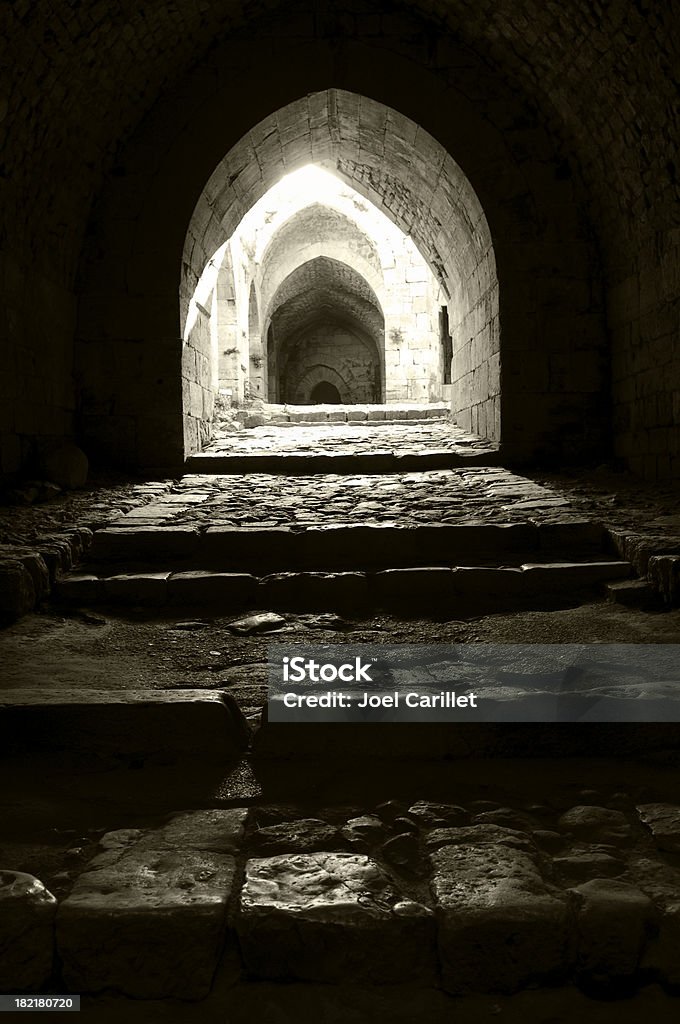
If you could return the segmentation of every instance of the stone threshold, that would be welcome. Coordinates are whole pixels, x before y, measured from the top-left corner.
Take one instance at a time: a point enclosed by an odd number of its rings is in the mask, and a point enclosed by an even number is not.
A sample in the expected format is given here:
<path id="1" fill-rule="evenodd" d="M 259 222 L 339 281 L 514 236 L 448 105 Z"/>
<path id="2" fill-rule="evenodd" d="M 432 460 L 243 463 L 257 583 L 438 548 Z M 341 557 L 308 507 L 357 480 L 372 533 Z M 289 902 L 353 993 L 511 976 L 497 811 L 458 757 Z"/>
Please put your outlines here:
<path id="1" fill-rule="evenodd" d="M 383 474 L 452 469 L 477 466 L 500 466 L 505 464 L 499 450 L 490 446 L 487 450 L 470 452 L 445 450 L 416 453 L 383 452 L 369 453 L 356 452 L 351 454 L 336 453 L 308 454 L 277 453 L 257 454 L 233 454 L 228 450 L 213 452 L 209 450 L 189 456 L 185 463 L 185 472 L 218 475 L 238 475 L 250 473 L 262 473 L 279 475 L 370 474 Z"/>

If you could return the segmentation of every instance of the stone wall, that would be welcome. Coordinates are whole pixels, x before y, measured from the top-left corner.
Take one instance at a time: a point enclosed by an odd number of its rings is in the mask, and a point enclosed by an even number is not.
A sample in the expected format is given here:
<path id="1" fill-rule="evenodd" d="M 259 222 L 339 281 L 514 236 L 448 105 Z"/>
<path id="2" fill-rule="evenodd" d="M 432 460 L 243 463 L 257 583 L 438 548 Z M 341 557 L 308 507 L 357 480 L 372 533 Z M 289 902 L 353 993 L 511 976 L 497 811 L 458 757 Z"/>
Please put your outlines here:
<path id="1" fill-rule="evenodd" d="M 199 306 L 196 321 L 183 347 L 182 360 L 182 401 L 184 412 L 184 450 L 187 454 L 200 450 L 201 446 L 209 439 L 212 422 L 215 390 L 212 386 L 212 339 L 211 322 L 215 301 L 214 292 L 211 296 L 211 310 Z"/>
<path id="2" fill-rule="evenodd" d="M 0 473 L 12 473 L 21 465 L 31 470 L 43 450 L 63 438 L 73 435 L 76 389 L 73 377 L 73 334 L 75 327 L 75 300 L 68 288 L 44 275 L 29 264 L 22 264 L 20 252 L 4 253 L 0 252 L 0 275 L 2 302 L 0 306 L 0 344 L 2 348 L 2 370 L 0 374 Z"/>
<path id="3" fill-rule="evenodd" d="M 337 387 L 342 405 L 380 402 L 380 363 L 377 349 L 369 337 L 336 323 L 321 322 L 301 334 L 288 339 L 283 365 L 280 370 L 282 381 L 282 401 L 297 405 L 310 404 L 312 388 L 322 381 L 327 381 Z"/>

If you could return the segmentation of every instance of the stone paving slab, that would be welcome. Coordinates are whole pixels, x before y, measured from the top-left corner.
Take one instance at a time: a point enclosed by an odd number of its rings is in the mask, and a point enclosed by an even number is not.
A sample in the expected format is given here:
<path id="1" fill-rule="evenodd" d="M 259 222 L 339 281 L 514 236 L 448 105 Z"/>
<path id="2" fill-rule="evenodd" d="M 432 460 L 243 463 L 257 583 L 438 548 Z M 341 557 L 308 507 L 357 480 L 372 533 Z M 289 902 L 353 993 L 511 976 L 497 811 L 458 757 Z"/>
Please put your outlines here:
<path id="1" fill-rule="evenodd" d="M 388 523 L 334 525 L 297 529 L 283 526 L 257 527 L 216 526 L 195 532 L 191 558 L 187 556 L 184 536 L 174 545 L 172 528 L 145 526 L 97 531 L 91 555 L 93 560 L 80 575 L 82 589 L 87 591 L 87 579 L 98 563 L 123 563 L 126 572 L 98 572 L 102 576 L 121 578 L 110 586 L 111 596 L 131 572 L 146 571 L 146 580 L 138 579 L 141 604 L 149 596 L 168 590 L 162 572 L 171 568 L 206 569 L 224 573 L 251 573 L 255 569 L 261 574 L 280 571 L 355 571 L 424 566 L 515 565 L 533 559 L 538 577 L 541 563 L 549 559 L 602 561 L 605 556 L 606 533 L 596 525 L 576 521 L 559 524 L 558 532 L 549 526 L 524 523 L 493 525 L 489 523 L 424 525 L 411 528 Z"/>
<path id="2" fill-rule="evenodd" d="M 198 571 L 156 574 L 144 573 L 101 577 L 73 575 L 60 582 L 57 591 L 59 601 L 80 605 L 85 594 L 89 604 L 164 605 L 196 605 L 234 611 L 262 607 L 284 610 L 356 610 L 371 608 L 446 608 L 449 613 L 468 614 L 482 610 L 486 613 L 503 608 L 542 606 L 556 599 L 567 601 L 594 591 L 610 581 L 629 577 L 631 569 L 629 563 L 613 561 L 589 561 L 580 563 L 531 563 L 512 568 L 484 567 L 435 567 L 390 569 L 378 572 L 282 572 L 259 577 L 247 574 Z M 149 589 L 150 581 L 157 585 Z"/>
<path id="3" fill-rule="evenodd" d="M 414 421 L 430 419 L 444 419 L 450 422 L 451 408 L 449 403 L 442 401 L 425 403 L 341 404 L 330 405 L 326 404 L 297 405 L 282 403 L 254 403 L 254 407 L 236 412 L 236 422 L 242 422 L 247 429 L 270 423 L 282 426 L 307 422 L 323 422 L 328 421 L 336 423 L 369 421 L 392 424 L 399 421 Z M 217 437 L 233 428 L 233 420 L 229 426 L 224 426 L 218 419 L 215 431 Z"/>
<path id="4" fill-rule="evenodd" d="M 442 964 L 442 981 L 445 989 L 454 994 L 487 991 L 514 992 L 531 982 L 559 979 L 568 973 L 572 957 L 568 901 L 559 891 L 544 881 L 533 859 L 525 853 L 500 845 L 445 846 L 431 855 L 434 871 L 432 890 L 437 904 L 439 952 Z"/>
<path id="5" fill-rule="evenodd" d="M 237 927 L 244 964 L 251 975 L 260 978 L 294 978 L 313 981 L 381 984 L 411 981 L 434 982 L 435 973 L 434 919 L 430 909 L 408 898 L 372 859 L 362 854 L 321 852 L 250 859 L 247 863 Z"/>
<path id="6" fill-rule="evenodd" d="M 572 892 L 578 905 L 577 928 L 577 973 L 582 981 L 611 985 L 622 979 L 632 978 L 638 970 L 647 934 L 654 930 L 654 907 L 651 899 L 630 883 L 616 879 L 595 877 L 574 888 Z"/>
<path id="7" fill-rule="evenodd" d="M 265 473 L 295 475 L 351 474 L 358 472 L 376 474 L 450 469 L 459 467 L 494 464 L 500 460 L 495 455 L 484 453 L 464 453 L 441 451 L 431 451 L 422 453 L 395 453 L 391 452 L 346 454 L 342 453 L 314 453 L 306 454 L 273 452 L 257 454 L 234 455 L 229 453 L 214 454 L 209 452 L 190 456 L 185 463 L 187 471 L 227 475 L 237 475 L 247 473 Z"/>
<path id="8" fill-rule="evenodd" d="M 54 923 L 57 910 L 57 900 L 37 878 L 23 872 L 4 870 L 0 867 L 0 992 L 38 992 L 49 980 L 52 973 L 54 954 Z"/>
<path id="9" fill-rule="evenodd" d="M 59 909 L 57 920 L 57 948 L 66 984 L 74 991 L 93 992 L 112 989 L 140 999 L 166 998 L 201 999 L 208 994 L 227 934 L 227 910 L 236 882 L 236 861 L 234 855 L 240 841 L 245 817 L 244 810 L 184 813 L 159 830 L 121 830 L 105 835 L 101 841 L 103 852 L 95 857 Z"/>
<path id="10" fill-rule="evenodd" d="M 347 986 L 416 985 L 421 993 L 441 984 L 450 994 L 507 993 L 542 984 L 572 983 L 600 996 L 622 996 L 653 980 L 676 986 L 680 871 L 648 826 L 653 816 L 667 834 L 679 811 L 662 796 L 675 790 L 672 773 L 622 763 L 603 772 L 591 758 L 564 776 L 564 762 L 510 763 L 503 783 L 496 768 L 453 776 L 434 765 L 403 793 L 393 775 L 370 795 L 364 789 L 345 804 L 342 780 L 333 801 L 322 786 L 312 807 L 293 790 L 280 800 L 250 807 L 186 811 L 97 835 L 98 851 L 56 902 L 35 877 L 18 874 L 14 863 L 0 873 L 0 944 L 8 934 L 20 939 L 8 954 L 34 950 L 41 965 L 43 990 L 59 990 L 58 980 L 85 994 L 110 990 L 139 999 L 202 999 L 210 989 L 224 948 L 231 975 L 224 996 L 236 977 Z M 658 802 L 639 805 L 641 791 Z M 62 975 L 48 977 L 53 959 Z M 244 881 L 237 866 L 247 856 Z"/>

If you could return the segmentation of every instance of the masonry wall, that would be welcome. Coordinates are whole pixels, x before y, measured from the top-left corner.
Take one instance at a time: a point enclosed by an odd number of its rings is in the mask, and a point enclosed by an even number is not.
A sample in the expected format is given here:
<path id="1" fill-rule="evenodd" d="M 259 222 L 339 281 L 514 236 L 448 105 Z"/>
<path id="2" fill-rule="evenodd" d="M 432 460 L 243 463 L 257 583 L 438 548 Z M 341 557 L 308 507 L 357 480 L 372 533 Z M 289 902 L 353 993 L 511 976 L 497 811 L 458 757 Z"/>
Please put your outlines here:
<path id="1" fill-rule="evenodd" d="M 2 293 L 0 308 L 0 342 L 1 356 L 0 387 L 0 473 L 13 473 L 20 465 L 34 470 L 42 452 L 63 439 L 73 435 L 77 393 L 73 373 L 73 336 L 76 318 L 75 298 L 68 288 L 52 279 L 36 267 L 31 252 L 18 250 L 0 255 L 0 278 Z"/>
<path id="2" fill-rule="evenodd" d="M 312 268 L 332 256 L 335 273 L 329 287 L 330 300 L 345 306 L 360 324 L 375 337 L 378 350 L 381 354 L 381 375 L 385 382 L 376 399 L 397 402 L 423 402 L 441 400 L 444 371 L 438 327 L 438 315 L 443 296 L 442 289 L 411 239 L 390 225 L 388 233 L 375 224 L 371 236 L 332 209 L 317 204 L 303 209 L 278 230 L 253 272 L 261 286 L 265 308 L 275 317 L 278 308 L 291 299 L 291 281 L 297 294 L 308 294 L 308 300 L 295 308 L 298 316 L 314 313 L 314 302 L 321 300 Z M 348 305 L 341 293 L 353 290 L 368 303 L 373 293 L 374 310 Z M 365 277 L 365 288 L 356 287 L 356 274 Z"/>
<path id="3" fill-rule="evenodd" d="M 650 479 L 680 476 L 680 300 L 680 228 L 673 231 L 656 233 L 631 260 L 627 268 L 622 267 L 609 285 L 607 297 L 609 322 L 612 335 L 612 396 L 616 454 L 626 460 L 634 472 Z"/>
<path id="4" fill-rule="evenodd" d="M 315 385 L 324 380 L 336 386 L 340 394 L 341 402 L 349 404 L 374 403 L 380 401 L 380 364 L 375 344 L 360 332 L 332 323 L 319 323 L 298 336 L 291 337 L 286 344 L 284 365 L 281 370 L 283 401 L 293 404 L 309 404 L 311 391 Z"/>
<path id="5" fill-rule="evenodd" d="M 188 454 L 198 451 L 208 440 L 211 434 L 214 404 L 216 392 L 214 373 L 216 369 L 211 322 L 218 314 L 214 291 L 209 297 L 209 305 L 199 307 L 195 322 L 183 346 L 182 357 L 182 392 L 184 439 L 184 451 Z"/>
<path id="6" fill-rule="evenodd" d="M 419 402 L 438 401 L 442 399 L 444 372 L 438 326 L 439 311 L 442 298 L 442 290 L 412 243 L 396 254 L 392 264 L 385 269 L 386 290 L 385 309 L 385 396 L 387 402 Z"/>

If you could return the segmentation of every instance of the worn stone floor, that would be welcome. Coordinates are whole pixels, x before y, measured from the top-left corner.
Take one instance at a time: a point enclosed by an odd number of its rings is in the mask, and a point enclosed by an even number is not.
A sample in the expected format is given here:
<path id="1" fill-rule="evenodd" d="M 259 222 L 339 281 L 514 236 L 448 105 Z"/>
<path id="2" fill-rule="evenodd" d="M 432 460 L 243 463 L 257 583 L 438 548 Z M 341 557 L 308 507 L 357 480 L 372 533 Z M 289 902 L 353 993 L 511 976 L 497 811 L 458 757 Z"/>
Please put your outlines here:
<path id="1" fill-rule="evenodd" d="M 269 526 L 294 525 L 327 525 L 333 523 L 387 523 L 405 526 L 423 524 L 468 522 L 549 522 L 577 516 L 578 512 L 566 497 L 508 470 L 492 467 L 399 474 L 290 476 L 258 473 L 223 477 L 212 474 L 188 474 L 170 491 L 144 505 L 111 520 L 110 525 L 154 524 L 159 526 L 191 523 L 200 526 L 225 524 Z"/>
<path id="2" fill-rule="evenodd" d="M 9 489 L 0 505 L 0 545 L 22 545 L 78 527 L 97 529 L 111 520 L 131 512 L 143 519 L 143 508 L 160 500 L 181 504 L 187 488 L 187 477 L 137 481 L 122 477 L 94 476 L 83 490 L 72 492 L 46 489 L 43 481 L 28 481 Z M 521 476 L 527 481 L 525 486 L 548 486 L 555 500 L 562 499 L 582 516 L 595 518 L 620 530 L 680 534 L 680 494 L 677 487 L 653 485 L 611 466 L 580 467 L 559 472 L 553 467 L 549 470 L 523 470 Z M 360 442 L 400 452 L 400 440 L 422 453 L 426 438 L 446 444 L 458 436 L 460 444 L 470 438 L 475 444 L 486 445 L 481 439 L 459 432 L 447 422 L 436 421 L 424 424 L 348 424 L 345 429 Z M 250 450 L 254 444 L 262 449 L 258 431 L 264 430 L 270 438 L 263 451 L 281 450 L 300 429 L 307 443 L 316 443 L 323 435 L 338 439 L 339 425 L 309 425 L 291 428 L 256 428 L 226 435 L 219 444 Z M 398 478 L 412 474 L 394 474 L 386 483 L 385 499 L 398 501 Z M 478 485 L 473 491 L 458 490 L 457 499 L 467 493 L 475 502 L 484 504 L 485 488 Z M 427 500 L 434 511 L 438 500 L 421 490 L 411 492 L 411 499 Z M 228 480 L 210 481 L 208 487 L 225 491 L 233 486 Z M 467 474 L 445 471 L 440 479 L 461 482 Z M 483 480 L 483 469 L 468 470 L 468 480 Z M 488 467 L 490 481 L 497 472 L 500 480 L 507 471 Z M 292 494 L 307 484 L 291 481 Z M 414 500 L 410 500 L 409 515 L 418 515 Z M 335 478 L 334 489 L 344 487 L 344 478 Z M 387 501 L 378 500 L 382 511 L 389 512 Z M 374 476 L 370 481 L 380 487 L 381 476 Z M 415 431 L 419 431 L 417 444 L 411 445 Z M 290 507 L 279 515 L 294 515 Z M 510 501 L 520 500 L 518 494 L 510 495 Z M 241 502 L 241 511 L 253 511 Z M 501 500 L 490 503 L 497 508 Z M 238 482 L 234 494 L 242 488 Z"/>
<path id="3" fill-rule="evenodd" d="M 256 454 L 270 455 L 333 454 L 353 455 L 391 453 L 424 455 L 438 452 L 469 454 L 492 453 L 497 450 L 495 445 L 477 436 L 465 432 L 447 420 L 440 419 L 429 421 L 381 421 L 372 419 L 348 422 L 276 424 L 268 424 L 235 432 L 219 433 L 204 450 L 205 454 L 251 455 Z"/>

